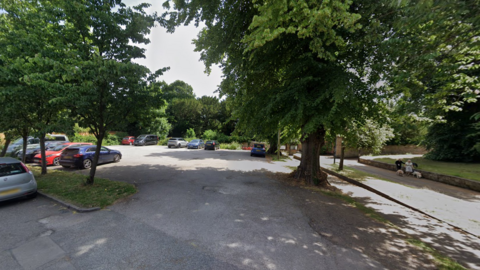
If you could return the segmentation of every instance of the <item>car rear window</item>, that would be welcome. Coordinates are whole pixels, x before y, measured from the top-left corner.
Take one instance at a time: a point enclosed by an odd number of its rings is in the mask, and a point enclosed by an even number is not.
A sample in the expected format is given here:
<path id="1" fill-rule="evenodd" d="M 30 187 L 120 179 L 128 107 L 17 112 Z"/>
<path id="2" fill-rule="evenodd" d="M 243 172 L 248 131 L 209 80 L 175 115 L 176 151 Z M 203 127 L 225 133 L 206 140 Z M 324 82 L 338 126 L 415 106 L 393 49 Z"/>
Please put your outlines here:
<path id="1" fill-rule="evenodd" d="M 254 144 L 254 147 L 257 148 L 264 148 L 264 145 L 262 144 Z"/>
<path id="2" fill-rule="evenodd" d="M 68 155 L 74 155 L 78 153 L 79 151 L 79 149 L 77 148 L 68 148 L 64 150 L 63 153 L 63 154 Z"/>
<path id="3" fill-rule="evenodd" d="M 6 176 L 18 174 L 27 172 L 26 171 L 25 168 L 19 163 L 14 163 L 10 164 L 0 164 L 0 176 Z"/>

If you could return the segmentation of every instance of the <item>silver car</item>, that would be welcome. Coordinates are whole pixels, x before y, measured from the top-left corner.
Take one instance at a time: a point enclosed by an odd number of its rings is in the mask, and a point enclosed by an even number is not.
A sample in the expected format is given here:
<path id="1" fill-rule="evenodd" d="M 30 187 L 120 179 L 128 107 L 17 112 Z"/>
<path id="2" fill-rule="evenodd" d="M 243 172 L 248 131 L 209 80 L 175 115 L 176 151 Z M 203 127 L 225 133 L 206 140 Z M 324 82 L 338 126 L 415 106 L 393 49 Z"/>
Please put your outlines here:
<path id="1" fill-rule="evenodd" d="M 23 163 L 16 159 L 8 157 L 0 157 L 0 201 L 3 201 L 21 197 L 34 198 L 37 194 L 37 184 L 33 174 Z"/>
<path id="2" fill-rule="evenodd" d="M 167 144 L 168 148 L 175 147 L 179 148 L 182 147 L 187 147 L 188 141 L 186 141 L 182 138 L 170 138 Z"/>

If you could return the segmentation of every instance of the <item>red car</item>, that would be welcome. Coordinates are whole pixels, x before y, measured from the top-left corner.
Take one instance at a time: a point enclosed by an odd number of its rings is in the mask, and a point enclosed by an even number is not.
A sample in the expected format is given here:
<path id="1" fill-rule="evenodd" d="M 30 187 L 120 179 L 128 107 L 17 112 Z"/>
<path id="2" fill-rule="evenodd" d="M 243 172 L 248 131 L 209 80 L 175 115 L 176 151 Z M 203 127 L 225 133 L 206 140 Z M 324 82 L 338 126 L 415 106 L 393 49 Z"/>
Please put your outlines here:
<path id="1" fill-rule="evenodd" d="M 126 136 L 128 137 L 124 137 L 122 140 L 122 145 L 133 145 L 135 140 L 135 136 Z"/>
<path id="2" fill-rule="evenodd" d="M 71 142 L 69 143 L 65 143 L 58 145 L 57 145 L 52 148 L 48 149 L 47 148 L 45 153 L 46 155 L 46 165 L 56 165 L 54 166 L 60 165 L 59 162 L 60 156 L 62 152 L 62 151 L 71 146 L 92 145 L 92 143 L 79 143 Z M 40 164 L 41 164 L 41 154 L 38 154 L 34 156 L 34 162 Z"/>

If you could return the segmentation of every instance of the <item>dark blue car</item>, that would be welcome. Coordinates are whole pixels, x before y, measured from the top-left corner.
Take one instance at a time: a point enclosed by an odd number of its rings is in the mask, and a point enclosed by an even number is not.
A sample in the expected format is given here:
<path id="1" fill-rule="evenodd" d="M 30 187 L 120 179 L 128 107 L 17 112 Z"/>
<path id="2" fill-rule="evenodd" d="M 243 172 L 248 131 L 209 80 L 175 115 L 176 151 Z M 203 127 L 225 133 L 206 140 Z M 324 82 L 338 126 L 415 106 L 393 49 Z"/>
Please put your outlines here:
<path id="1" fill-rule="evenodd" d="M 93 162 L 94 156 L 96 150 L 96 146 L 90 145 L 84 146 L 70 147 L 64 150 L 61 155 L 59 162 L 61 166 L 66 167 L 74 167 L 86 169 L 90 168 Z M 98 164 L 106 163 L 111 162 L 117 162 L 121 160 L 122 155 L 120 151 L 107 148 L 102 146 L 101 151 L 99 157 Z"/>
<path id="2" fill-rule="evenodd" d="M 251 150 L 251 156 L 257 155 L 265 157 L 266 153 L 265 149 L 265 145 L 263 144 L 254 144 L 254 145 Z"/>

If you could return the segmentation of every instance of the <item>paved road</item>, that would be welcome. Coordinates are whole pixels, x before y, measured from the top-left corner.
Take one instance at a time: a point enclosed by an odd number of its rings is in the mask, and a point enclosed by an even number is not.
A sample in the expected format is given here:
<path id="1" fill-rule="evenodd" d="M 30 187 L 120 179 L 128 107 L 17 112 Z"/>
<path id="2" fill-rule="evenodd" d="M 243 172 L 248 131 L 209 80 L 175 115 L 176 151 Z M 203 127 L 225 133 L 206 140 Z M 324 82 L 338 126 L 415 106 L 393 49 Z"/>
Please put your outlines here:
<path id="1" fill-rule="evenodd" d="M 212 151 L 177 149 L 155 146 L 140 147 L 116 146 L 125 155 L 121 162 L 98 166 L 97 176 L 136 184 L 140 192 L 131 197 L 103 210 L 90 213 L 75 213 L 42 197 L 31 200 L 19 200 L 0 203 L 0 269 L 264 269 L 435 269 L 431 259 L 405 241 L 409 236 L 401 230 L 372 220 L 354 208 L 340 200 L 275 180 L 276 175 L 270 172 L 290 172 L 289 166 L 299 165 L 297 161 L 270 163 L 262 158 L 250 157 L 246 151 Z"/>

